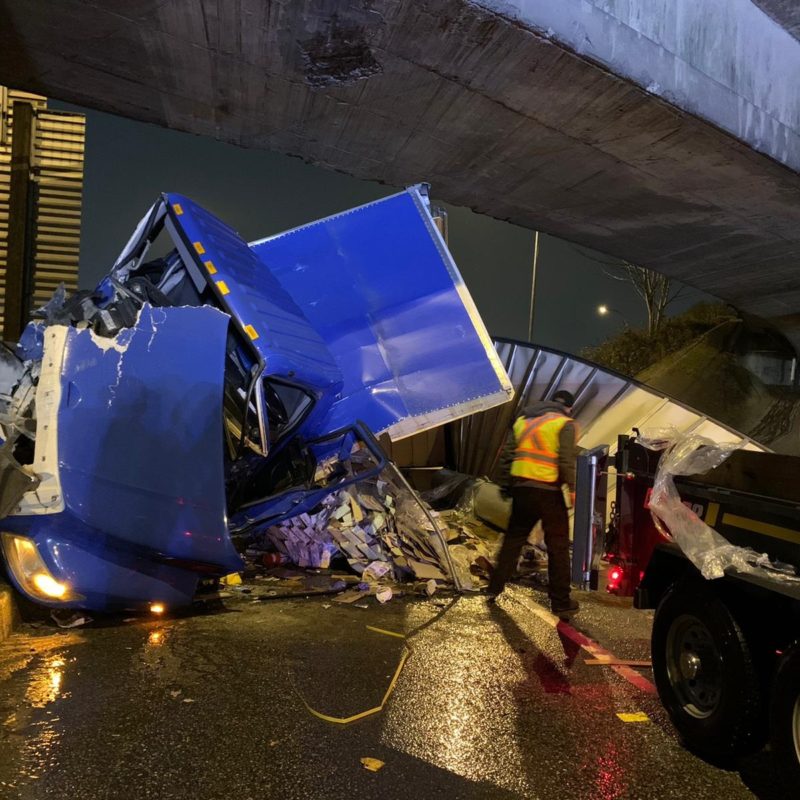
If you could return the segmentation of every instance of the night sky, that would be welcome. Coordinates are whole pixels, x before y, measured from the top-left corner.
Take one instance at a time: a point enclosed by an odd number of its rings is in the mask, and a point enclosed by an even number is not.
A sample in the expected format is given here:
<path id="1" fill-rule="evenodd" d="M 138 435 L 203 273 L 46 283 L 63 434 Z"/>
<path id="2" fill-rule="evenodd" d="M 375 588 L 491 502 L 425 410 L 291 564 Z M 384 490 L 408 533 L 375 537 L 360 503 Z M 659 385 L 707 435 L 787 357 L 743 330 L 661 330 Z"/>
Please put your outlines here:
<path id="1" fill-rule="evenodd" d="M 52 108 L 79 111 L 88 115 L 81 251 L 80 286 L 90 289 L 106 273 L 143 214 L 163 190 L 185 194 L 231 225 L 247 240 L 261 238 L 396 192 L 398 188 L 368 182 L 306 164 L 298 159 L 264 151 L 249 150 L 203 138 L 51 101 Z M 543 234 L 540 241 L 533 342 L 574 353 L 588 345 L 597 344 L 623 325 L 623 316 L 632 327 L 645 324 L 644 307 L 631 288 L 604 275 L 603 268 L 572 244 Z M 491 335 L 527 339 L 534 232 L 448 204 L 450 248 Z M 676 313 L 707 297 L 690 289 L 670 311 Z M 595 309 L 602 303 L 619 312 L 600 318 Z M 434 184 L 431 198 L 438 203 Z"/>

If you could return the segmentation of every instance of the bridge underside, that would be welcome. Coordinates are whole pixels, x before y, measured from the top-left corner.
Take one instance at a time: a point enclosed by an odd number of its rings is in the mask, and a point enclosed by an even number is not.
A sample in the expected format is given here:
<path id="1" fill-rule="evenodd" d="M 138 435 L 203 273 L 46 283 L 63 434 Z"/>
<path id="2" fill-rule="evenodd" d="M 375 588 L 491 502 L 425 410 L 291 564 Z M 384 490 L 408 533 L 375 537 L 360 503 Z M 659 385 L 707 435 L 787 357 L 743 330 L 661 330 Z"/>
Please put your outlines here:
<path id="1" fill-rule="evenodd" d="M 239 0 L 235 2 L 139 0 L 101 4 L 83 0 L 0 0 L 0 82 L 82 105 L 254 148 L 275 150 L 362 178 L 398 185 L 430 180 L 437 198 L 531 228 L 536 228 L 664 272 L 759 315 L 778 318 L 800 308 L 800 284 L 794 275 L 800 256 L 800 176 L 740 141 L 523 26 L 466 0 Z"/>

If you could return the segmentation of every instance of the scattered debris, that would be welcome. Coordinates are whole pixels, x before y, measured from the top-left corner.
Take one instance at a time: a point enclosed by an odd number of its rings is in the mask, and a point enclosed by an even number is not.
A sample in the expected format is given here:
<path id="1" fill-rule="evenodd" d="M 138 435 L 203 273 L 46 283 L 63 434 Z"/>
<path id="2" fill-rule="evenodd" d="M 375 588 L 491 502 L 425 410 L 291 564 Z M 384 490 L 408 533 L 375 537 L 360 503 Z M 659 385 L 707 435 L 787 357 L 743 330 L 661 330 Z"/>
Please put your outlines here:
<path id="1" fill-rule="evenodd" d="M 386 587 L 378 590 L 375 595 L 377 600 L 382 604 L 387 602 L 392 599 L 393 595 L 392 588 Z"/>
<path id="2" fill-rule="evenodd" d="M 273 562 L 272 555 L 305 569 L 326 569 L 343 559 L 361 580 L 361 597 L 372 592 L 382 604 L 399 595 L 396 585 L 416 581 L 421 588 L 414 589 L 431 597 L 442 585 L 455 584 L 459 588 L 477 591 L 487 578 L 498 549 L 497 535 L 479 535 L 487 529 L 473 517 L 467 503 L 450 511 L 438 512 L 432 509 L 401 479 L 392 474 L 393 466 L 374 478 L 358 482 L 324 499 L 317 508 L 251 534 L 247 546 L 246 555 L 255 566 Z M 361 598 L 348 592 L 336 602 L 355 603 Z M 358 465 L 358 453 L 352 459 Z"/>
<path id="3" fill-rule="evenodd" d="M 360 600 L 369 595 L 369 592 L 348 592 L 335 597 L 333 602 L 351 604 L 355 603 Z"/>
<path id="4" fill-rule="evenodd" d="M 372 772 L 377 772 L 385 766 L 385 762 L 375 758 L 369 757 L 362 757 L 360 760 L 365 769 Z"/>
<path id="5" fill-rule="evenodd" d="M 616 715 L 622 722 L 629 723 L 647 723 L 651 722 L 650 718 L 645 712 L 633 712 L 631 713 L 617 713 Z"/>
<path id="6" fill-rule="evenodd" d="M 384 708 L 395 687 L 407 660 L 411 653 L 410 647 L 405 643 L 400 660 L 387 689 L 379 705 L 348 717 L 336 717 L 324 714 L 312 708 L 305 700 L 295 686 L 295 690 L 303 703 L 311 714 L 324 721 L 336 724 L 345 725 L 365 718 L 381 712 Z M 404 635 L 369 626 L 366 627 L 374 632 L 405 639 Z"/>
<path id="7" fill-rule="evenodd" d="M 52 610 L 50 616 L 59 628 L 66 629 L 77 628 L 92 622 L 92 618 L 79 612 Z"/>
<path id="8" fill-rule="evenodd" d="M 367 630 L 389 636 L 397 638 L 405 639 L 406 638 L 405 634 L 400 633 L 368 625 L 366 627 Z"/>

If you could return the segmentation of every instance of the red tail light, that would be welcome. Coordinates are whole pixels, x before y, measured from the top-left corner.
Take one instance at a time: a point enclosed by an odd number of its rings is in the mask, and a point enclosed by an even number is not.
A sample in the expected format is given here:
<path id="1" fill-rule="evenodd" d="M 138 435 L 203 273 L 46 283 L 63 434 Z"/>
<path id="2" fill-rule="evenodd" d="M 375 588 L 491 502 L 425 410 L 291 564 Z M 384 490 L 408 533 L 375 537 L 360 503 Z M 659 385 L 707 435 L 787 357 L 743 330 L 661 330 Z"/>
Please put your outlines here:
<path id="1" fill-rule="evenodd" d="M 617 566 L 611 568 L 608 574 L 608 581 L 606 589 L 608 593 L 616 593 L 619 589 L 622 581 L 624 577 L 624 573 L 623 569 Z"/>

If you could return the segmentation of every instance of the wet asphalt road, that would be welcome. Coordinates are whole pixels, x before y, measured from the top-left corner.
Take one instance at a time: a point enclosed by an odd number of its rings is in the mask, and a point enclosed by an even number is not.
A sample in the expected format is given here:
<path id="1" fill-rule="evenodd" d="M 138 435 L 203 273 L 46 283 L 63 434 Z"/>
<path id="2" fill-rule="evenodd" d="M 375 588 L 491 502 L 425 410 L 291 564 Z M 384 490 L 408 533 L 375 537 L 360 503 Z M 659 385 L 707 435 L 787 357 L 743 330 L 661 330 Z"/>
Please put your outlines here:
<path id="1" fill-rule="evenodd" d="M 541 800 L 643 798 L 776 798 L 797 796 L 773 783 L 766 754 L 755 756 L 734 772 L 714 768 L 681 749 L 655 697 L 631 685 L 609 668 L 585 665 L 588 655 L 536 614 L 536 592 L 512 586 L 494 608 L 475 596 L 453 602 L 401 599 L 364 609 L 319 598 L 253 602 L 245 597 L 228 600 L 228 611 L 175 619 L 132 622 L 59 633 L 48 627 L 28 628 L 0 646 L 0 799 L 163 798 L 211 799 L 310 798 L 537 798 Z M 619 609 L 597 597 L 586 602 L 577 624 L 622 658 L 646 658 L 649 618 L 645 613 Z M 342 718 L 379 705 L 407 645 L 411 652 L 383 712 L 346 726 L 320 720 L 308 710 Z M 625 724 L 615 714 L 645 712 L 651 721 Z M 367 772 L 359 761 L 366 756 L 386 762 L 378 773 Z M 411 635 L 405 640 L 372 630 L 367 626 Z"/>

